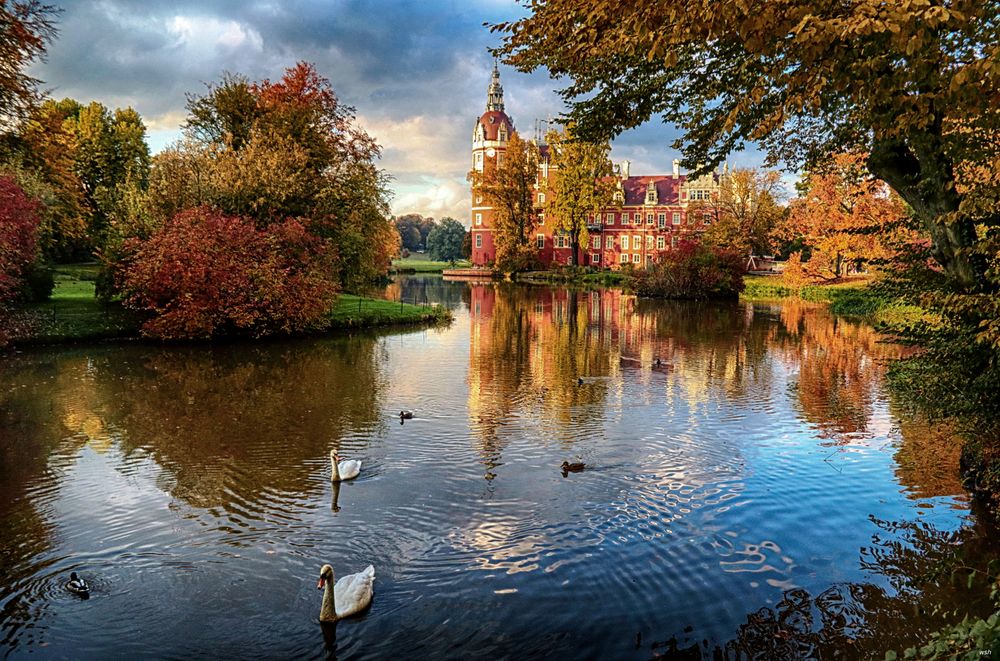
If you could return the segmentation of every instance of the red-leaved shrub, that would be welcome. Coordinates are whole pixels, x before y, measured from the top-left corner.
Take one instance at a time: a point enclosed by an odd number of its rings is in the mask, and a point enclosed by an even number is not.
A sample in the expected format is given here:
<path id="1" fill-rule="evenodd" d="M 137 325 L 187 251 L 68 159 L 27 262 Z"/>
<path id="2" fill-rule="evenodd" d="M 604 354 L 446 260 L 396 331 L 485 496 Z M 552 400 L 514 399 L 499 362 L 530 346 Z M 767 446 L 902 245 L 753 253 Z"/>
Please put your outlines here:
<path id="1" fill-rule="evenodd" d="M 259 336 L 299 331 L 322 326 L 338 291 L 334 271 L 334 252 L 327 242 L 308 233 L 298 222 L 290 220 L 258 230 L 251 219 L 228 216 L 206 207 L 182 211 L 145 241 L 131 240 L 124 245 L 125 259 L 118 276 L 123 302 L 128 307 L 151 315 L 142 328 L 144 335 L 166 339 L 202 339 L 230 334 Z"/>
<path id="2" fill-rule="evenodd" d="M 37 257 L 37 243 L 40 220 L 41 204 L 28 196 L 11 176 L 0 176 L 0 303 L 12 299 L 19 294 L 24 274 Z"/>
<path id="3" fill-rule="evenodd" d="M 717 248 L 698 242 L 682 241 L 677 248 L 671 250 L 662 257 L 660 262 L 647 269 L 636 271 L 633 280 L 633 287 L 639 296 L 688 299 L 735 298 L 744 288 L 743 278 L 745 257 L 734 251 Z"/>

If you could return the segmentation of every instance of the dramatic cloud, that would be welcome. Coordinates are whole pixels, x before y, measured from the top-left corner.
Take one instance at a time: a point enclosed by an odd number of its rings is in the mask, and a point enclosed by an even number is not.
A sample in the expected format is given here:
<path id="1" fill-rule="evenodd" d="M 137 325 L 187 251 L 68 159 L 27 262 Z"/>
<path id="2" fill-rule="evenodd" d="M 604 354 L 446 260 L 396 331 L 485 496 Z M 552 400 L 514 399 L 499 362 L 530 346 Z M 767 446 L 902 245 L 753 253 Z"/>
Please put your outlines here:
<path id="1" fill-rule="evenodd" d="M 394 212 L 454 217 L 468 224 L 468 173 L 472 125 L 483 110 L 492 62 L 486 49 L 498 41 L 482 24 L 514 19 L 521 10 L 515 3 L 483 0 L 428 2 L 401 0 L 280 0 L 245 2 L 241 0 L 179 0 L 169 3 L 153 3 L 137 0 L 82 0 L 62 4 L 59 36 L 50 49 L 48 61 L 35 69 L 55 97 L 69 96 L 82 101 L 98 100 L 111 107 L 133 106 L 142 114 L 150 131 L 150 146 L 155 152 L 179 137 L 185 114 L 185 94 L 201 94 L 207 82 L 218 81 L 224 71 L 240 72 L 255 80 L 278 77 L 298 60 L 314 62 L 342 99 L 356 108 L 361 123 L 384 147 L 381 166 L 394 176 Z M 531 136 L 535 120 L 557 115 L 563 107 L 552 82 L 543 71 L 527 75 L 503 68 L 506 107 L 521 132 Z M 632 173 L 667 172 L 676 155 L 670 148 L 675 132 L 658 121 L 628 132 L 614 143 L 613 158 L 632 160 Z"/>

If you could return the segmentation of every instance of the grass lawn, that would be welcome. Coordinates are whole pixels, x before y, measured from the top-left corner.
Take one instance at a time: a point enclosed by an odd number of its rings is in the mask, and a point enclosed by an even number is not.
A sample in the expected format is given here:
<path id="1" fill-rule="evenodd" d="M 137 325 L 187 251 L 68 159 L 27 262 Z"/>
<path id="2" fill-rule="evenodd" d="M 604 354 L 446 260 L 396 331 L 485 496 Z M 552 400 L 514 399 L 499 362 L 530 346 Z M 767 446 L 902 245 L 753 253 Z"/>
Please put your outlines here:
<path id="1" fill-rule="evenodd" d="M 431 260 L 427 254 L 412 253 L 407 257 L 393 260 L 393 267 L 399 271 L 429 273 L 440 272 L 445 269 L 454 268 L 467 268 L 471 267 L 471 262 L 464 260 L 459 260 L 454 263 Z"/>
<path id="2" fill-rule="evenodd" d="M 857 277 L 827 284 L 816 284 L 797 287 L 786 284 L 782 276 L 766 276 L 748 275 L 744 277 L 745 289 L 741 296 L 750 299 L 768 299 L 792 297 L 798 297 L 804 300 L 817 301 L 834 301 L 841 297 L 866 287 L 870 281 L 870 277 Z"/>
<path id="3" fill-rule="evenodd" d="M 69 341 L 121 337 L 134 337 L 138 335 L 138 322 L 134 315 L 126 311 L 118 303 L 102 303 L 95 298 L 95 282 L 98 270 L 98 265 L 83 264 L 79 265 L 61 265 L 54 269 L 55 286 L 50 300 L 29 305 L 24 310 L 31 316 L 29 343 L 55 343 Z"/>
<path id="4" fill-rule="evenodd" d="M 378 299 L 366 298 L 348 294 L 342 294 L 338 298 L 334 308 L 329 315 L 332 328 L 359 327 L 444 321 L 451 318 L 450 312 L 445 308 L 434 306 L 423 306 Z"/>

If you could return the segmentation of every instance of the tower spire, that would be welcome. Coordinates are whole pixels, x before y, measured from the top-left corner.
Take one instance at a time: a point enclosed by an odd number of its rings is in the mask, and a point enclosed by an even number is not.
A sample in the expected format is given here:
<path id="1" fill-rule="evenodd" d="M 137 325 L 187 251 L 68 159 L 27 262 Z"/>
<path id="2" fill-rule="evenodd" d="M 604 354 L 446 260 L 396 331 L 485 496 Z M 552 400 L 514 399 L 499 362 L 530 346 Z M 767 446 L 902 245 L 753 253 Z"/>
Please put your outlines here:
<path id="1" fill-rule="evenodd" d="M 497 111 L 504 112 L 503 89 L 500 82 L 498 63 L 495 58 L 492 72 L 491 81 L 488 90 L 488 98 L 486 108 L 487 111 Z"/>

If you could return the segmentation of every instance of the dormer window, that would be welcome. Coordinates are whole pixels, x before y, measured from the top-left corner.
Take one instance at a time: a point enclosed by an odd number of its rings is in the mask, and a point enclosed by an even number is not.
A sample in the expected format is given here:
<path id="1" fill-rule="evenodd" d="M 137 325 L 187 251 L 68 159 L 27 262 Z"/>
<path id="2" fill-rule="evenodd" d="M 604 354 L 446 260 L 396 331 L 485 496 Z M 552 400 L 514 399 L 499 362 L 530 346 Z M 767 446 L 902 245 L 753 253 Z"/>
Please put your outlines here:
<path id="1" fill-rule="evenodd" d="M 650 181 L 647 185 L 646 195 L 645 200 L 645 204 L 650 205 L 657 204 L 657 193 L 654 181 Z"/>

